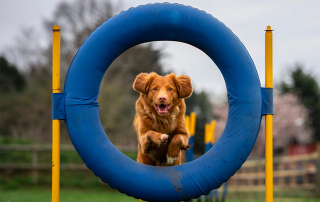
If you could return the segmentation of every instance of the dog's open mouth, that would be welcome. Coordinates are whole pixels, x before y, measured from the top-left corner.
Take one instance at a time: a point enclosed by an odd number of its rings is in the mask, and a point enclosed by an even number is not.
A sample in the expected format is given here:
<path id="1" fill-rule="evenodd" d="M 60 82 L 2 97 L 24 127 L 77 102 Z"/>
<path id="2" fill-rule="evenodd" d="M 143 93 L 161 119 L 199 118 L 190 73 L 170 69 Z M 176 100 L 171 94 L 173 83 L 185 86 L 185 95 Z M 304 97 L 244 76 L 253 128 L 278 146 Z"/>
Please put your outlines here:
<path id="1" fill-rule="evenodd" d="M 159 115 L 163 115 L 167 114 L 170 108 L 170 104 L 166 105 L 165 104 L 161 104 L 159 105 L 155 104 L 155 109 L 156 107 L 157 112 Z"/>

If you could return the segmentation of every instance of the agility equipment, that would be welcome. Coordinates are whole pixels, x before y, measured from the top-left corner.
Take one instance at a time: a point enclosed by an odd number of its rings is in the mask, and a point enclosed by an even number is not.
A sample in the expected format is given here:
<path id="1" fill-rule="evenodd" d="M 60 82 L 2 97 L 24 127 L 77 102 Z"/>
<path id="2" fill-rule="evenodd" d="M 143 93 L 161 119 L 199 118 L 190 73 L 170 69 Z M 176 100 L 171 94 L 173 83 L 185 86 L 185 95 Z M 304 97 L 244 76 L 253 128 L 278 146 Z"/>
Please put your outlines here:
<path id="1" fill-rule="evenodd" d="M 209 194 L 211 190 L 219 187 L 231 177 L 241 166 L 245 162 L 253 147 L 259 131 L 262 115 L 273 114 L 272 103 L 272 88 L 261 88 L 259 78 L 254 64 L 245 47 L 229 28 L 215 18 L 201 10 L 179 4 L 159 3 L 131 8 L 109 19 L 94 31 L 85 41 L 76 54 L 67 74 L 63 93 L 53 93 L 53 120 L 60 119 L 65 119 L 69 135 L 77 151 L 89 169 L 104 182 L 124 193 L 135 198 L 150 201 L 183 201 Z M 99 105 L 97 99 L 101 81 L 106 71 L 112 62 L 126 50 L 136 45 L 152 41 L 176 41 L 189 44 L 201 50 L 210 57 L 220 70 L 224 78 L 227 88 L 229 104 L 228 119 L 223 134 L 213 147 L 203 156 L 193 161 L 179 166 L 163 167 L 150 166 L 138 163 L 132 160 L 119 151 L 110 141 L 102 128 L 99 116 Z M 53 149 L 58 148 L 55 143 Z"/>

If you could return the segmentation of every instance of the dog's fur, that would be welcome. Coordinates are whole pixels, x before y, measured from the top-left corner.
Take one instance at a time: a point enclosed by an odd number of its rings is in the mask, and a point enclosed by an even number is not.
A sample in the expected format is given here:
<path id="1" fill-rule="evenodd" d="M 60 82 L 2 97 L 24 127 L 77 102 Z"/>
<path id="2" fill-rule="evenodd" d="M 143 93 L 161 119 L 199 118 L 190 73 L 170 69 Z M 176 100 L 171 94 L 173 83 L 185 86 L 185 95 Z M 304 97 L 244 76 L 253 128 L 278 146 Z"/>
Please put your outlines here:
<path id="1" fill-rule="evenodd" d="M 190 96 L 193 90 L 190 78 L 185 75 L 177 76 L 172 73 L 163 77 L 158 75 L 155 73 L 141 73 L 136 78 L 134 82 L 133 87 L 136 91 L 140 92 L 140 96 L 136 103 L 136 115 L 134 121 L 134 125 L 137 133 L 139 153 L 137 161 L 144 164 L 159 166 L 168 166 L 181 164 L 181 150 L 187 150 L 190 146 L 188 144 L 189 134 L 186 127 L 185 118 L 186 105 L 184 99 Z"/>

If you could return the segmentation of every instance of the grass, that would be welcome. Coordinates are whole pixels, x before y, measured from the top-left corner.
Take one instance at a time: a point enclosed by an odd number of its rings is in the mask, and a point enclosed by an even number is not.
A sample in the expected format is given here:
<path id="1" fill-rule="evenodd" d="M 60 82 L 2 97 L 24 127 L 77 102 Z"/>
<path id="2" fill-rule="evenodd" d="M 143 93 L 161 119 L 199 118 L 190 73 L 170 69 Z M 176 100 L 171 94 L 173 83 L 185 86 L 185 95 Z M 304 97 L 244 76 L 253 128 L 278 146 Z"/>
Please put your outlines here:
<path id="1" fill-rule="evenodd" d="M 60 196 L 60 201 L 67 202 L 75 202 L 73 201 L 82 202 L 123 202 L 137 202 L 137 200 L 133 198 L 120 193 L 116 191 L 108 191 L 108 192 L 101 190 L 93 190 L 71 189 L 61 189 Z M 1 194 L 0 195 L 0 202 L 33 202 L 37 201 L 46 202 L 51 202 L 51 189 L 35 188 L 31 189 L 25 188 L 27 189 L 4 190 L 0 190 Z"/>
<path id="2" fill-rule="evenodd" d="M 120 193 L 116 190 L 108 191 L 100 189 L 61 189 L 60 196 L 60 201 L 67 202 L 75 202 L 73 201 L 82 202 L 137 202 L 138 200 Z M 23 188 L 25 189 L 20 189 L 6 190 L 0 189 L 0 202 L 35 202 L 33 201 L 50 202 L 51 200 L 51 189 L 47 188 Z M 319 202 L 320 199 L 294 198 L 275 198 L 273 202 Z M 226 202 L 263 202 L 265 199 L 227 199 Z"/>

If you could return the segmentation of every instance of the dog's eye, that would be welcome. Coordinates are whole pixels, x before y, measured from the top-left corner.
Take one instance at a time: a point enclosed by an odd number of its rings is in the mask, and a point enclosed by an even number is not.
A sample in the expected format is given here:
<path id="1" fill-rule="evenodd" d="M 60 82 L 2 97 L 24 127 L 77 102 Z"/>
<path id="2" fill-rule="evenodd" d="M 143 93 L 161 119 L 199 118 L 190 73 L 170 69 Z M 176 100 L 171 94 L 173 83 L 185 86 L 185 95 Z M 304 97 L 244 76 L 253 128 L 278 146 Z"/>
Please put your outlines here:
<path id="1" fill-rule="evenodd" d="M 168 90 L 171 91 L 173 90 L 170 86 Z"/>
<path id="2" fill-rule="evenodd" d="M 157 89 L 157 87 L 154 87 L 153 90 L 156 91 Z"/>

